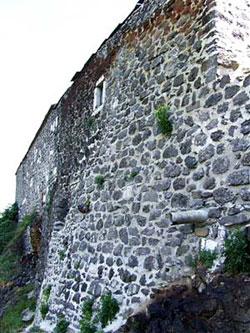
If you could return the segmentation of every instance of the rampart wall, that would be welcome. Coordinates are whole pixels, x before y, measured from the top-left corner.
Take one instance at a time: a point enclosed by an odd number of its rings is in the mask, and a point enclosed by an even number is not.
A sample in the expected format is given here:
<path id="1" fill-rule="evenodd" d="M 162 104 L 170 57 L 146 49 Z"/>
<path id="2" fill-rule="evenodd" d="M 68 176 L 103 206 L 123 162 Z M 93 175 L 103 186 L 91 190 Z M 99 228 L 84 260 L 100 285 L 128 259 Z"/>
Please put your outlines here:
<path id="1" fill-rule="evenodd" d="M 98 297 L 109 290 L 120 303 L 120 318 L 125 318 L 160 287 L 178 278 L 191 275 L 193 270 L 188 266 L 189 258 L 199 252 L 200 247 L 220 250 L 228 228 L 249 223 L 250 211 L 250 145 L 249 134 L 250 130 L 249 21 L 249 1 L 189 1 L 147 1 L 130 16 L 91 58 L 81 71 L 74 76 L 72 85 L 58 103 L 52 109 L 17 172 L 17 200 L 23 216 L 34 206 L 44 218 L 43 233 L 45 250 L 42 257 L 45 273 L 42 286 L 52 285 L 47 321 L 53 324 L 61 312 L 71 323 L 71 328 L 78 332 L 82 301 L 88 296 Z M 153 114 L 158 105 L 168 105 L 173 131 L 170 137 L 161 135 Z M 94 85 L 102 74 L 106 79 L 106 96 L 104 106 L 99 113 L 93 114 Z M 180 223 L 173 223 L 173 214 L 183 212 L 189 216 L 194 211 L 204 214 L 204 220 L 185 220 Z M 103 185 L 95 184 L 95 177 L 101 174 L 105 180 Z M 84 204 L 88 199 L 90 203 L 89 212 L 83 213 Z M 42 320 L 37 310 L 37 321 Z M 216 265 L 221 264 L 220 257 Z"/>

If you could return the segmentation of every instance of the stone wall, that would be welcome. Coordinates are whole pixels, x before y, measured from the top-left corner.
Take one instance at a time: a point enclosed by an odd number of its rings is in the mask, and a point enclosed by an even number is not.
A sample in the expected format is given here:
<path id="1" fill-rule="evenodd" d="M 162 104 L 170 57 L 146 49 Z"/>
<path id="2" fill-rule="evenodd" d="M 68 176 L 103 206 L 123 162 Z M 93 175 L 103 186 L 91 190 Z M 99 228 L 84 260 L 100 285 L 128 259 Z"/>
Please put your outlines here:
<path id="1" fill-rule="evenodd" d="M 99 296 L 109 290 L 120 303 L 120 316 L 117 325 L 153 293 L 154 289 L 180 277 L 193 274 L 188 262 L 190 256 L 197 255 L 201 246 L 220 251 L 228 227 L 247 224 L 249 220 L 250 146 L 248 135 L 250 128 L 249 108 L 250 80 L 246 70 L 235 66 L 247 53 L 249 20 L 244 16 L 245 28 L 241 29 L 246 45 L 241 49 L 235 50 L 233 60 L 226 64 L 227 44 L 234 50 L 236 34 L 228 32 L 221 36 L 220 27 L 227 20 L 219 14 L 221 9 L 215 1 L 156 1 L 147 1 L 130 16 L 108 39 L 73 78 L 73 84 L 50 113 L 17 172 L 17 199 L 23 215 L 35 206 L 43 216 L 44 253 L 49 254 L 41 257 L 45 268 L 43 286 L 52 285 L 46 325 L 55 323 L 61 312 L 71 323 L 71 328 L 78 333 L 82 302 L 88 296 Z M 169 138 L 161 134 L 152 114 L 158 105 L 168 105 L 173 132 Z M 93 99 L 95 84 L 102 74 L 106 79 L 106 99 L 102 110 L 93 116 Z M 186 212 L 187 216 L 193 211 L 202 212 L 206 216 L 204 220 L 193 220 L 178 224 L 172 222 L 173 213 Z M 230 2 L 233 22 L 238 22 L 238 15 L 243 12 Z M 102 174 L 105 181 L 103 185 L 95 184 L 95 177 Z M 82 213 L 85 200 L 90 200 L 90 212 Z M 36 321 L 41 322 L 38 305 Z M 242 5 L 246 6 L 250 3 L 243 0 Z M 49 201 L 49 210 L 44 204 Z"/>

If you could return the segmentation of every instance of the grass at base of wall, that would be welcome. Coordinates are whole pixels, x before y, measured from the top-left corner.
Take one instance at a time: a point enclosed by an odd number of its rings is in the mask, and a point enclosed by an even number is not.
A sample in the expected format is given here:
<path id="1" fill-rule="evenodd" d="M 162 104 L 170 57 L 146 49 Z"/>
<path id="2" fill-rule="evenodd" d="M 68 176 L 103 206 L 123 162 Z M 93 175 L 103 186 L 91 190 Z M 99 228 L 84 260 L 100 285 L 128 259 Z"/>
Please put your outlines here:
<path id="1" fill-rule="evenodd" d="M 22 313 L 25 309 L 29 308 L 31 311 L 35 311 L 36 301 L 35 297 L 28 298 L 28 293 L 34 288 L 33 284 L 28 284 L 27 286 L 18 288 L 14 291 L 13 298 L 11 301 L 12 304 L 9 304 L 5 310 L 1 320 L 0 321 L 0 332 L 9 333 L 19 332 L 23 328 L 29 325 L 31 322 L 22 322 Z"/>

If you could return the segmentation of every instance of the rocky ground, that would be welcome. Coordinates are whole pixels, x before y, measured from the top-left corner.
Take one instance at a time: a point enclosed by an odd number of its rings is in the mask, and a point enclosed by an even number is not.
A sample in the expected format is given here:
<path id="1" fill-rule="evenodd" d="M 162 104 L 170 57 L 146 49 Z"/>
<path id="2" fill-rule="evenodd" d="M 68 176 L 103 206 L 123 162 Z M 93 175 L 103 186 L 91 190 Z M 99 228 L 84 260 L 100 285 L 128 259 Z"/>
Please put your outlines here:
<path id="1" fill-rule="evenodd" d="M 144 310 L 130 317 L 125 325 L 115 333 L 182 333 L 213 332 L 236 333 L 250 332 L 250 275 L 243 275 L 239 277 L 234 277 L 223 275 L 216 275 L 209 284 L 205 282 L 206 278 L 199 273 L 191 282 L 191 285 L 183 284 L 176 285 L 167 290 L 161 290 L 152 302 L 144 308 Z"/>

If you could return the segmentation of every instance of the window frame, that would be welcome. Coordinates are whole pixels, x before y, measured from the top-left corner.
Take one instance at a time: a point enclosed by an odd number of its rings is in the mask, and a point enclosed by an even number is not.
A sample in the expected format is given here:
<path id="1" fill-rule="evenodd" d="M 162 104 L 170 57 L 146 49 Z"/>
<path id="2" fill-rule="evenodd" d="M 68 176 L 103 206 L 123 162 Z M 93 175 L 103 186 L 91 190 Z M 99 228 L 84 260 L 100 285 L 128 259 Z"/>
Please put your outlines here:
<path id="1" fill-rule="evenodd" d="M 98 80 L 96 83 L 94 93 L 93 113 L 93 115 L 94 115 L 100 112 L 102 109 L 104 105 L 106 94 L 106 86 L 105 77 L 102 75 Z"/>

